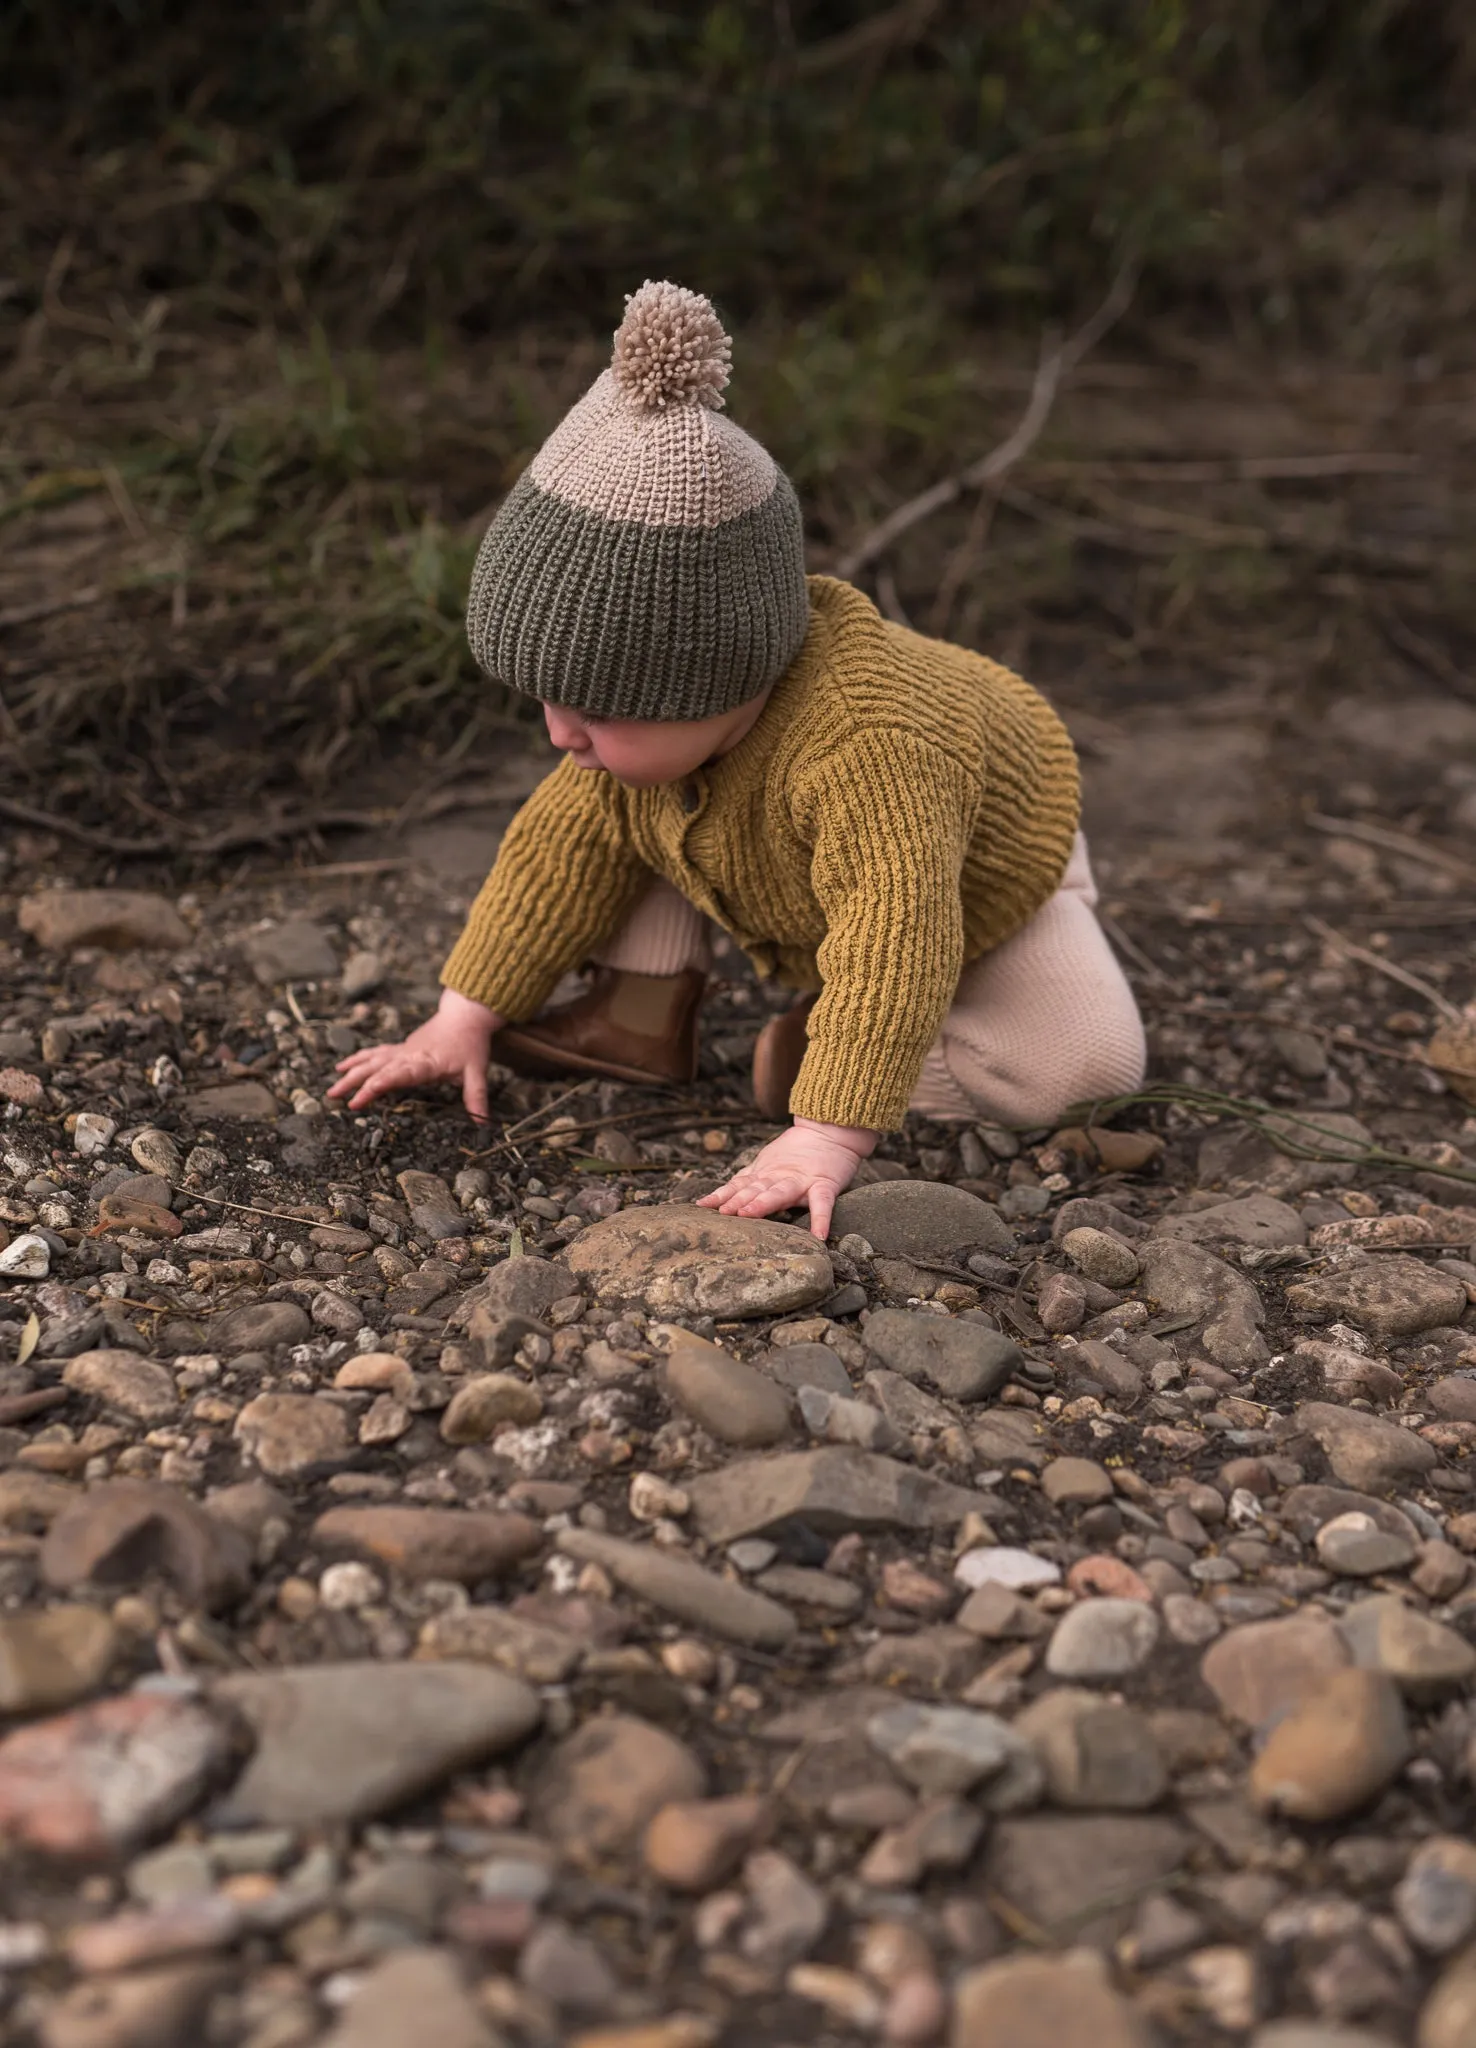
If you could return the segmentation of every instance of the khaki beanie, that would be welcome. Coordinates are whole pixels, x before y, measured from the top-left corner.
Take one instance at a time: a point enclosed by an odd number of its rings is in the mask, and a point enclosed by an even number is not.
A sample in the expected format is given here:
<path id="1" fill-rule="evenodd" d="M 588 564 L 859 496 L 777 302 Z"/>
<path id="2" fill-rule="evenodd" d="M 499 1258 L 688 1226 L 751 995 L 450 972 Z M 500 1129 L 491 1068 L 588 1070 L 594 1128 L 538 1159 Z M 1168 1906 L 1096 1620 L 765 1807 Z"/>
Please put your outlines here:
<path id="1" fill-rule="evenodd" d="M 694 720 L 729 710 L 753 699 L 786 672 L 810 623 L 800 512 L 792 486 L 767 452 L 721 413 L 732 346 L 707 298 L 670 283 L 649 281 L 628 299 L 611 363 L 539 450 L 485 534 L 472 575 L 467 632 L 474 657 L 490 676 L 526 694 L 603 719 Z"/>

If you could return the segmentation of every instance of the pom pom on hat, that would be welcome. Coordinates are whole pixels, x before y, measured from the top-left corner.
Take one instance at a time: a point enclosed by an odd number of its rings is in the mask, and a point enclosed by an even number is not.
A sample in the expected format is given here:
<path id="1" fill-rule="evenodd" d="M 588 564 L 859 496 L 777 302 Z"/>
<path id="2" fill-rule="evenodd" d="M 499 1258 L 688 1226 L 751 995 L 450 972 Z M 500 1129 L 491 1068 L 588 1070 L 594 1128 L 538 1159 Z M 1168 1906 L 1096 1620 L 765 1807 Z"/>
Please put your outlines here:
<path id="1" fill-rule="evenodd" d="M 725 404 L 722 394 L 730 376 L 731 342 L 707 297 L 670 282 L 649 280 L 627 298 L 624 317 L 614 339 L 612 374 L 627 402 L 637 411 L 649 412 L 696 403 L 716 410 Z"/>

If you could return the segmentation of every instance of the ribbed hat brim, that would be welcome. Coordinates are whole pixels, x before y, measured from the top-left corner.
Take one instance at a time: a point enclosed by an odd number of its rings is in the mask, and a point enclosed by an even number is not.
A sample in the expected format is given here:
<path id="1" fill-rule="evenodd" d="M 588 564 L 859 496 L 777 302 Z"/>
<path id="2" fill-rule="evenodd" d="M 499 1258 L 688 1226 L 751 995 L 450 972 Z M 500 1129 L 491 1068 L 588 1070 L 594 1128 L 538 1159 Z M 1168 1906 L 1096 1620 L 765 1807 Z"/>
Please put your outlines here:
<path id="1" fill-rule="evenodd" d="M 804 640 L 810 619 L 800 509 L 789 479 L 776 469 L 774 490 L 763 503 L 727 521 L 709 526 L 663 526 L 604 518 L 543 490 L 527 474 L 515 485 L 484 538 L 472 573 L 467 637 L 483 671 L 520 692 L 600 718 L 695 719 L 733 709 L 758 695 L 786 671 Z"/>

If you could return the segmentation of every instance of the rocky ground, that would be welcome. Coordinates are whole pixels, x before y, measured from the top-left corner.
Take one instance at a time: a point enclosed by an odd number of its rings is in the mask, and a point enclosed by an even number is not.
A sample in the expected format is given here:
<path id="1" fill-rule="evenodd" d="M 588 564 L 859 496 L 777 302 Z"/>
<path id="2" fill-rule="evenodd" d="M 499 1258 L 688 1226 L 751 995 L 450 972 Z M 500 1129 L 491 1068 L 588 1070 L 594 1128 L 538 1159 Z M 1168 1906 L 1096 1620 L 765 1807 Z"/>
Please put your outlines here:
<path id="1" fill-rule="evenodd" d="M 1199 1091 L 1089 1133 L 910 1128 L 842 1205 L 829 1248 L 789 1225 L 716 1220 L 690 1203 L 765 1133 L 745 1092 L 745 1056 L 772 993 L 722 958 L 699 1083 L 688 1095 L 506 1082 L 487 1133 L 439 1097 L 356 1118 L 321 1104 L 333 1057 L 418 1015 L 499 819 L 481 816 L 416 845 L 362 843 L 306 872 L 258 863 L 182 895 L 17 834 L 0 887 L 0 2005 L 7 2038 L 32 2048 L 359 2048 L 951 2043 L 953 2048 L 1114 2048 L 1253 2042 L 1255 2048 L 1467 2048 L 1476 2038 L 1476 1848 L 1470 1844 L 1476 1663 L 1476 1121 L 1421 1055 L 1458 962 L 1471 732 L 1404 704 L 1332 720 L 1312 797 L 1343 823 L 1285 827 L 1293 772 L 1262 773 L 1263 724 L 1212 706 L 1192 757 L 1165 749 L 1162 705 L 1112 725 L 1084 717 L 1109 915 L 1154 1023 L 1155 1077 Z M 1401 798 L 1415 774 L 1436 794 L 1416 817 Z"/>

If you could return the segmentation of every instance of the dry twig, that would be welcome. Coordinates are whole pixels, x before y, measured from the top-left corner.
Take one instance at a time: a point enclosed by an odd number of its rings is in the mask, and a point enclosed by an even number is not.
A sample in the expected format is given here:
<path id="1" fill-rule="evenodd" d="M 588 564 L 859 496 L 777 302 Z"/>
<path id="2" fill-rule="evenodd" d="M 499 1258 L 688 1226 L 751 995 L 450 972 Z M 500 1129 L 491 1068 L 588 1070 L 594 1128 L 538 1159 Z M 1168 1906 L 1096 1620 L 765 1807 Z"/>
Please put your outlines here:
<path id="1" fill-rule="evenodd" d="M 1408 970 L 1347 939 L 1319 918 L 1308 914 L 1301 920 L 1309 931 L 1344 957 L 1369 967 L 1378 973 L 1419 995 L 1449 1021 L 1463 1026 L 1465 1020 L 1460 1010 L 1430 984 Z"/>
<path id="2" fill-rule="evenodd" d="M 1044 345 L 1026 409 L 1012 433 L 984 457 L 896 508 L 836 563 L 836 574 L 847 581 L 889 548 L 903 534 L 968 491 L 985 489 L 998 483 L 1028 453 L 1047 423 L 1062 382 L 1116 322 L 1129 305 L 1137 282 L 1137 258 L 1130 258 L 1121 268 L 1101 306 L 1073 337 L 1054 346 Z"/>
<path id="3" fill-rule="evenodd" d="M 1428 845 L 1417 837 L 1394 828 L 1357 820 L 1342 819 L 1315 812 L 1306 813 L 1305 821 L 1312 829 L 1330 836 L 1347 838 L 1408 858 L 1467 881 L 1476 879 L 1476 864 Z"/>

